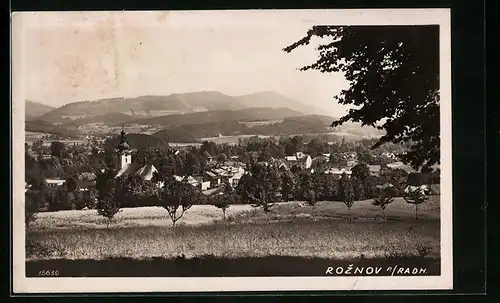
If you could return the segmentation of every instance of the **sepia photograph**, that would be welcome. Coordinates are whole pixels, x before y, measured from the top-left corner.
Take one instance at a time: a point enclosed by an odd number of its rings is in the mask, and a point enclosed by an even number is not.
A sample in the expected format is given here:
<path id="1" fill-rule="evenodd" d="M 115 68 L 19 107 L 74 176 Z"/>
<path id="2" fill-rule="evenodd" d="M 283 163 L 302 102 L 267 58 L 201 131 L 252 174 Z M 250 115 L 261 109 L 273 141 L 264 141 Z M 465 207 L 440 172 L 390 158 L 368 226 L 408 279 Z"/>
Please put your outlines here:
<path id="1" fill-rule="evenodd" d="M 137 11 L 23 12 L 12 15 L 12 89 L 13 201 L 12 247 L 14 292 L 23 293 L 346 290 L 389 290 L 452 289 L 451 45 L 449 9 L 359 10 Z"/>

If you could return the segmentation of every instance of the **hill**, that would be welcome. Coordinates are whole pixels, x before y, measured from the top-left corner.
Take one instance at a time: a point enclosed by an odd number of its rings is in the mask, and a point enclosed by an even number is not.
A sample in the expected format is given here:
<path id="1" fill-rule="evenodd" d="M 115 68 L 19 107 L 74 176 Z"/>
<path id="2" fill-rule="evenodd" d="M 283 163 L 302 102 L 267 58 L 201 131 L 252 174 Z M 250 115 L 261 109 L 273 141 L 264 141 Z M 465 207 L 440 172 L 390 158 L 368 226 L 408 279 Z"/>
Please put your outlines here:
<path id="1" fill-rule="evenodd" d="M 220 135 L 218 134 L 229 135 L 235 135 L 246 134 L 246 132 L 249 128 L 235 120 L 230 120 L 226 121 L 200 124 L 188 124 L 172 128 L 173 129 L 166 129 L 156 132 L 154 136 L 161 138 L 170 142 L 197 142 L 196 138 L 213 137 Z"/>
<path id="2" fill-rule="evenodd" d="M 278 109 L 287 108 L 296 112 L 308 114 L 312 112 L 321 113 L 321 110 L 317 110 L 310 106 L 284 96 L 275 92 L 262 92 L 248 95 L 238 96 L 231 96 L 215 91 L 204 91 L 179 94 L 172 94 L 165 96 L 142 96 L 131 98 L 116 98 L 102 99 L 94 101 L 82 101 L 68 104 L 48 112 L 44 112 L 40 119 L 54 123 L 64 123 L 75 119 L 88 118 L 113 113 L 119 113 L 131 115 L 135 119 L 143 119 L 176 114 L 181 114 L 202 112 L 209 111 L 235 111 L 252 108 L 267 108 Z"/>
<path id="3" fill-rule="evenodd" d="M 37 119 L 38 120 L 31 120 L 25 122 L 25 131 L 34 132 L 53 134 L 58 135 L 64 137 L 74 137 L 80 135 L 80 132 L 75 129 L 71 129 L 58 125 L 54 125 L 49 122 Z"/>
<path id="4" fill-rule="evenodd" d="M 313 106 L 304 104 L 300 102 L 282 95 L 276 92 L 270 91 L 265 91 L 252 94 L 237 96 L 235 98 L 239 103 L 246 107 L 260 107 L 283 108 L 289 108 L 295 111 L 301 112 L 305 114 L 317 114 L 322 112 L 321 109 L 316 108 Z"/>
<path id="5" fill-rule="evenodd" d="M 168 142 L 158 137 L 144 134 L 137 134 L 133 133 L 131 134 L 127 134 L 127 141 L 132 149 L 136 149 L 145 148 L 168 147 Z M 105 144 L 105 148 L 115 148 L 120 142 L 120 136 L 118 135 L 114 137 L 106 139 Z"/>
<path id="6" fill-rule="evenodd" d="M 296 134 L 319 133 L 327 132 L 329 125 L 334 118 L 330 117 L 314 115 L 306 115 L 308 116 L 289 117 L 285 119 L 280 123 L 269 125 L 257 126 L 251 129 L 259 135 L 291 135 Z"/>
<path id="7" fill-rule="evenodd" d="M 285 118 L 282 122 L 271 124 L 249 127 L 240 121 L 234 120 L 226 120 L 217 122 L 198 124 L 188 124 L 168 129 L 161 130 L 153 135 L 163 138 L 170 138 L 181 134 L 186 137 L 197 138 L 216 137 L 220 135 L 228 136 L 243 135 L 287 135 L 305 133 L 325 132 L 327 125 L 320 119 L 315 116 L 303 116 L 299 121 L 295 120 L 296 117 Z"/>
<path id="8" fill-rule="evenodd" d="M 49 112 L 54 110 L 56 108 L 47 105 L 32 101 L 26 100 L 25 105 L 25 118 L 26 120 L 30 120 L 43 115 Z"/>
<path id="9" fill-rule="evenodd" d="M 184 113 L 214 110 L 234 110 L 244 108 L 233 97 L 217 92 L 195 92 L 183 94 L 173 94 L 166 96 L 143 96 L 132 98 L 119 98 L 103 99 L 95 101 L 85 101 L 72 103 L 65 105 L 46 114 L 41 117 L 44 120 L 52 122 L 62 122 L 68 119 L 81 116 L 97 116 L 112 113 L 129 113 L 133 116 L 145 117 L 156 115 L 164 115 L 174 113 Z"/>
<path id="10" fill-rule="evenodd" d="M 132 120 L 133 123 L 147 125 L 160 125 L 169 127 L 173 127 L 191 124 L 197 124 L 214 123 L 226 121 L 252 121 L 275 120 L 281 120 L 287 117 L 304 115 L 301 112 L 295 111 L 288 108 L 248 108 L 248 109 L 216 111 L 211 111 L 183 114 L 178 114 L 142 119 Z"/>
<path id="11" fill-rule="evenodd" d="M 277 123 L 261 125 L 250 127 L 240 121 L 234 120 L 227 120 L 209 123 L 191 124 L 187 124 L 156 132 L 154 135 L 170 142 L 194 142 L 198 138 L 216 137 L 220 135 L 227 136 L 250 135 L 279 136 L 287 136 L 299 134 L 329 134 L 336 138 L 347 137 L 353 140 L 358 140 L 364 137 L 374 137 L 382 131 L 369 127 L 363 127 L 359 124 L 353 123 L 349 124 L 345 129 L 331 128 L 329 124 L 336 119 L 333 117 L 314 115 L 306 115 L 304 116 L 288 117 Z"/>
<path id="12" fill-rule="evenodd" d="M 78 119 L 72 120 L 68 120 L 63 123 L 63 126 L 68 127 L 77 128 L 83 125 L 93 123 L 104 123 L 111 126 L 125 123 L 130 121 L 134 118 L 130 115 L 121 113 L 106 113 L 106 114 Z"/>

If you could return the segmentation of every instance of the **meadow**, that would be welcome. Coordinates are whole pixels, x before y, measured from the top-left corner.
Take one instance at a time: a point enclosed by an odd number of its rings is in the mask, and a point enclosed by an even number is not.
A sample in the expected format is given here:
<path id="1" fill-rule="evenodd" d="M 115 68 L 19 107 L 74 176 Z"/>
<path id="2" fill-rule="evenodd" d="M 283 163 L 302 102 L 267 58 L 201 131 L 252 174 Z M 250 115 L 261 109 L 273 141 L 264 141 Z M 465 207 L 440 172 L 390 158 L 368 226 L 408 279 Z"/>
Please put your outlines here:
<path id="1" fill-rule="evenodd" d="M 36 275 L 40 268 L 59 268 L 62 275 L 75 276 L 83 275 L 96 276 L 116 275 L 121 276 L 168 276 L 267 275 L 324 275 L 324 269 L 330 264 L 349 264 L 355 260 L 364 264 L 384 264 L 395 262 L 428 268 L 430 274 L 439 274 L 440 231 L 439 216 L 439 196 L 433 196 L 419 207 L 419 219 L 415 220 L 414 208 L 399 198 L 387 207 L 384 221 L 380 207 L 372 206 L 370 201 L 357 201 L 349 212 L 343 203 L 327 201 L 318 202 L 313 210 L 310 206 L 300 207 L 297 202 L 280 203 L 275 205 L 271 215 L 247 205 L 232 205 L 227 211 L 227 221 L 222 221 L 222 211 L 210 205 L 196 205 L 189 209 L 174 230 L 165 209 L 154 207 L 123 209 L 108 228 L 94 210 L 80 211 L 63 211 L 52 213 L 40 213 L 28 232 L 27 239 L 32 244 L 27 251 L 27 275 Z"/>

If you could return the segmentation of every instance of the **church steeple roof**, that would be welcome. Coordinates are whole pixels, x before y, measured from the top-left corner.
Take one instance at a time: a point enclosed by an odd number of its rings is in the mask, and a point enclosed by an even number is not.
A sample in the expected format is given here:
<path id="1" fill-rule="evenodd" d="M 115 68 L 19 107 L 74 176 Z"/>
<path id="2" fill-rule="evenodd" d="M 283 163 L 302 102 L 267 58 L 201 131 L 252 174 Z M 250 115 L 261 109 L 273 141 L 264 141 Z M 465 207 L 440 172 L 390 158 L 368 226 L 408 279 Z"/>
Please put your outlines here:
<path id="1" fill-rule="evenodd" d="M 129 145 L 126 140 L 126 134 L 122 125 L 121 137 L 120 138 L 120 142 L 117 148 L 119 152 L 122 152 L 129 149 L 130 146 Z"/>

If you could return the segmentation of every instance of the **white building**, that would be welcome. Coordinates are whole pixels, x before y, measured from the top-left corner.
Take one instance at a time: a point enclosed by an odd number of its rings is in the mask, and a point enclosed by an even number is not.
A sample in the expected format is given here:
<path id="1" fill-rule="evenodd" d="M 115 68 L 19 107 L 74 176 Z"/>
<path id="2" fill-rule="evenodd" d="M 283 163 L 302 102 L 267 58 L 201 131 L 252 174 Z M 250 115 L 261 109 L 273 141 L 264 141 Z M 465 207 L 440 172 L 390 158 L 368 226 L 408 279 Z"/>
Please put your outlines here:
<path id="1" fill-rule="evenodd" d="M 155 172 L 158 172 L 154 165 L 150 164 L 141 164 L 132 162 L 132 155 L 130 149 L 130 147 L 126 141 L 125 133 L 122 129 L 120 143 L 118 146 L 118 173 L 116 174 L 116 178 L 121 177 L 125 177 L 131 175 L 135 175 L 139 176 L 144 180 L 150 181 L 152 179 Z"/>
<path id="2" fill-rule="evenodd" d="M 286 161 L 284 163 L 286 168 L 291 169 L 294 167 L 297 167 L 301 169 L 307 169 L 311 168 L 312 164 L 312 159 L 310 155 L 306 155 L 301 152 L 299 152 L 292 156 L 286 156 L 284 160 Z M 279 169 L 280 168 L 284 167 L 283 163 L 279 165 Z"/>

